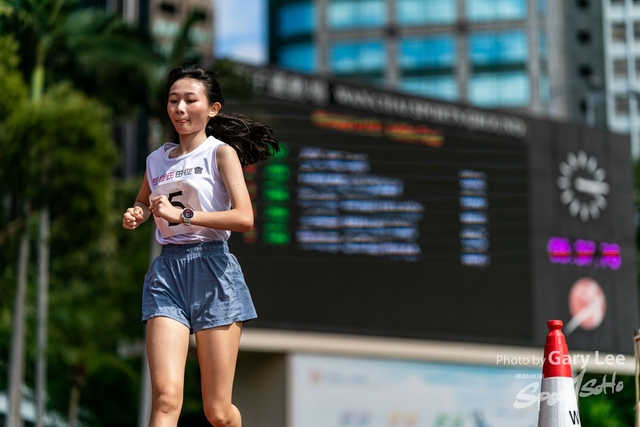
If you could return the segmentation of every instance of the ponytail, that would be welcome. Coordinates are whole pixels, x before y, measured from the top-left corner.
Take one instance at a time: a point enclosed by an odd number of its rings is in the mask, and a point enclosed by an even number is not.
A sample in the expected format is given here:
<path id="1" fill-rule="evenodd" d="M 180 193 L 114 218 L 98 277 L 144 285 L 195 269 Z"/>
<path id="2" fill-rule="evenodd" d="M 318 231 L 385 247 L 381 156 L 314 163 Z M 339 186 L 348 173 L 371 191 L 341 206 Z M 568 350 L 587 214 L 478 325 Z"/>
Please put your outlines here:
<path id="1" fill-rule="evenodd" d="M 273 131 L 269 126 L 263 123 L 254 121 L 241 114 L 235 113 L 219 113 L 209 120 L 206 129 L 207 136 L 212 136 L 233 147 L 236 151 L 240 160 L 242 167 L 260 162 L 269 158 L 279 151 L 279 143 L 273 136 Z"/>

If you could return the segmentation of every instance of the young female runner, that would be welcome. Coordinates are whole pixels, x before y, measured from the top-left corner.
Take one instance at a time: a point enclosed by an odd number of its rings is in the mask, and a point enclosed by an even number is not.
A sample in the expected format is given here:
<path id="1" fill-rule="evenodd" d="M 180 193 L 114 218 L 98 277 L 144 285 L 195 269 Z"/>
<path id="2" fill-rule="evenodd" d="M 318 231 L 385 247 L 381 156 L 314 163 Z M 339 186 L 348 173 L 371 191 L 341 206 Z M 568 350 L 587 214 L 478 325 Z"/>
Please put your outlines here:
<path id="1" fill-rule="evenodd" d="M 167 76 L 167 112 L 179 136 L 179 144 L 167 143 L 148 156 L 145 176 L 134 205 L 123 214 L 123 228 L 136 229 L 152 215 L 157 226 L 156 238 L 163 247 L 161 255 L 153 261 L 144 281 L 142 319 L 147 325 L 146 342 L 152 387 L 152 410 L 150 426 L 176 426 L 182 406 L 184 374 L 190 334 L 195 334 L 197 353 L 201 372 L 202 394 L 206 417 L 215 427 L 241 427 L 240 411 L 230 402 L 242 324 L 257 316 L 240 267 L 235 257 L 229 253 L 227 242 L 231 231 L 249 231 L 253 225 L 253 210 L 243 174 L 243 166 L 265 160 L 279 149 L 269 127 L 240 115 L 228 115 L 220 113 L 224 101 L 213 71 L 194 66 L 175 68 Z"/>

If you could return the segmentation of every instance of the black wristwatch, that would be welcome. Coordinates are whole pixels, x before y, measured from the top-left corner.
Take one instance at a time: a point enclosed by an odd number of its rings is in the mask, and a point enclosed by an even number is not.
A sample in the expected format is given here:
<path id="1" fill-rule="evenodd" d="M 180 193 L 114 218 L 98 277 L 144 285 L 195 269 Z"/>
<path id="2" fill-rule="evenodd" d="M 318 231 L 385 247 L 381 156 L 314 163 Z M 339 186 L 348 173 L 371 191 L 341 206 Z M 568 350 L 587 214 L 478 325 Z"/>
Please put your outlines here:
<path id="1" fill-rule="evenodd" d="M 194 216 L 194 212 L 192 209 L 188 208 L 184 208 L 182 211 L 181 216 L 182 219 L 184 224 L 188 226 L 191 224 L 192 219 Z"/>

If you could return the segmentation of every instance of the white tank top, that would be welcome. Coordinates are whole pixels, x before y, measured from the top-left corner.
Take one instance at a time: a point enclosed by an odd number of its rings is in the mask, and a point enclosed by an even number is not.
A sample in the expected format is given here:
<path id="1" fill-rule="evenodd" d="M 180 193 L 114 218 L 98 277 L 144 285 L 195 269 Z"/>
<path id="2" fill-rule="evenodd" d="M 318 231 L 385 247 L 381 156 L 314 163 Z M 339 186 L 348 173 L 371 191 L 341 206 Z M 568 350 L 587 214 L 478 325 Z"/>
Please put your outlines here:
<path id="1" fill-rule="evenodd" d="M 225 143 L 210 136 L 196 150 L 176 158 L 169 158 L 169 152 L 179 145 L 174 143 L 167 143 L 150 154 L 147 158 L 147 179 L 152 192 L 150 198 L 160 195 L 165 195 L 174 206 L 182 208 L 188 207 L 196 211 L 212 212 L 229 210 L 231 206 L 229 196 L 217 166 L 216 159 L 217 148 Z M 182 223 L 172 224 L 161 218 L 154 217 L 157 226 L 156 239 L 161 244 L 179 244 L 196 243 L 204 241 L 227 240 L 231 231 L 208 228 L 192 225 L 187 226 Z"/>

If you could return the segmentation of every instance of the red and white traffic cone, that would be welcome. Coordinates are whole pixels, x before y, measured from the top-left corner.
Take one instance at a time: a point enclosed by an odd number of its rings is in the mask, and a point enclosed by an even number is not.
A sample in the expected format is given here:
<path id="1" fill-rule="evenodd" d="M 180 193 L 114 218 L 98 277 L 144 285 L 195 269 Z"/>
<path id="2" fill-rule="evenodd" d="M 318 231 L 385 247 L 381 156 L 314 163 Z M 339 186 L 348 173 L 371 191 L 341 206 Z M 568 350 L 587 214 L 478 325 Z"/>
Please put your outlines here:
<path id="1" fill-rule="evenodd" d="M 573 427 L 580 426 L 580 422 L 576 395 L 572 376 L 571 361 L 565 339 L 562 330 L 563 322 L 559 320 L 551 320 L 547 322 L 549 332 L 546 338 L 544 353 L 543 376 L 540 397 L 538 427 Z"/>

